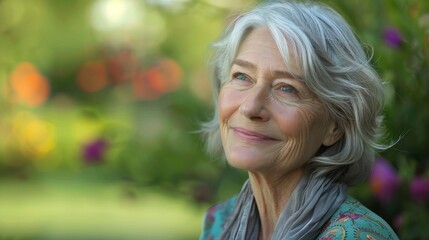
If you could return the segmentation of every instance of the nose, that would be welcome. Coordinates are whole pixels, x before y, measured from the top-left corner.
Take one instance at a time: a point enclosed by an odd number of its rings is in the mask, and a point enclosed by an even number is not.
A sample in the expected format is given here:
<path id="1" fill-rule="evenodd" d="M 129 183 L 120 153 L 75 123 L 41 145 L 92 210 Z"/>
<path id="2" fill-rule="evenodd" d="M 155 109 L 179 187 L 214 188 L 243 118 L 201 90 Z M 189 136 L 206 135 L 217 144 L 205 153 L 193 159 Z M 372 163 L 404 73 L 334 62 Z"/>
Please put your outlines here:
<path id="1" fill-rule="evenodd" d="M 266 121 L 270 118 L 270 114 L 267 105 L 269 101 L 269 91 L 263 87 L 260 86 L 256 87 L 249 90 L 249 92 L 241 103 L 239 109 L 242 114 L 248 118 L 254 121 Z"/>

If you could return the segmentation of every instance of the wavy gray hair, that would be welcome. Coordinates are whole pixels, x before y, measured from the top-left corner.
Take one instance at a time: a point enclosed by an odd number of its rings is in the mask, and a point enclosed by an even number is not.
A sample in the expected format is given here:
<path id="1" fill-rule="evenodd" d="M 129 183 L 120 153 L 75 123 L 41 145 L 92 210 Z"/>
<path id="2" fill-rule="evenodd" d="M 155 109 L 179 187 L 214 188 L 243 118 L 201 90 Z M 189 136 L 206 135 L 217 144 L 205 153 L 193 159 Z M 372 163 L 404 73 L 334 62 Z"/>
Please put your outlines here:
<path id="1" fill-rule="evenodd" d="M 212 120 L 203 124 L 201 130 L 206 139 L 208 152 L 221 155 L 223 151 L 220 136 L 218 116 L 218 95 L 223 84 L 228 78 L 230 68 L 240 45 L 249 32 L 258 27 L 266 27 L 270 30 L 287 66 L 292 61 L 302 68 L 302 72 L 306 85 L 319 99 L 327 110 L 329 115 L 336 121 L 338 128 L 344 132 L 343 137 L 333 145 L 325 149 L 321 149 L 309 162 L 308 169 L 313 174 L 332 177 L 348 185 L 354 185 L 366 179 L 369 174 L 374 158 L 374 150 L 384 149 L 386 147 L 376 143 L 382 119 L 383 97 L 382 83 L 378 75 L 370 65 L 371 56 L 367 55 L 350 27 L 342 17 L 329 7 L 319 3 L 311 2 L 279 1 L 270 1 L 246 13 L 237 16 L 225 30 L 218 41 L 213 43 L 214 53 L 212 61 L 212 80 L 215 104 L 214 116 Z"/>

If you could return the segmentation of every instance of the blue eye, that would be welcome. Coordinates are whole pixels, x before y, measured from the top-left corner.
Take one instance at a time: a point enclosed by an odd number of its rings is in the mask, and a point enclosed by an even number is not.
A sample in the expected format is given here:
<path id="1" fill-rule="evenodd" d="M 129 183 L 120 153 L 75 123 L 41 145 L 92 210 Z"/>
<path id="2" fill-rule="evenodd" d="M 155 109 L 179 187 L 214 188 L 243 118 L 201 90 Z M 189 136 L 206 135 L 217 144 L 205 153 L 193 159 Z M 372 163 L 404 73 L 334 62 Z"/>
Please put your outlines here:
<path id="1" fill-rule="evenodd" d="M 284 85 L 280 87 L 280 90 L 287 93 L 296 93 L 297 91 L 295 88 L 289 85 Z"/>
<path id="2" fill-rule="evenodd" d="M 246 81 L 247 80 L 247 76 L 245 74 L 239 73 L 235 73 L 234 75 L 233 73 L 233 78 L 243 81 Z"/>

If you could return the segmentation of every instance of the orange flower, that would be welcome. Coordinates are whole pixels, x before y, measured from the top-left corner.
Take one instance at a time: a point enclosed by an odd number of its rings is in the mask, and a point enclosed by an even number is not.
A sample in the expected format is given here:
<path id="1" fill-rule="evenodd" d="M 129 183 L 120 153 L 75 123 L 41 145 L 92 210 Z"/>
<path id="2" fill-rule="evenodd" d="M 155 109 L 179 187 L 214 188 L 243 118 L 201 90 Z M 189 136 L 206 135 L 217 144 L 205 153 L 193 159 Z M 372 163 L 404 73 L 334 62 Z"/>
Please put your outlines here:
<path id="1" fill-rule="evenodd" d="M 77 77 L 77 83 L 80 88 L 86 92 L 92 93 L 100 90 L 105 87 L 108 83 L 108 79 L 107 70 L 103 62 L 99 61 L 89 61 L 84 64 L 81 68 Z"/>
<path id="2" fill-rule="evenodd" d="M 154 79 L 157 81 L 153 83 L 158 86 L 160 91 L 165 92 L 170 92 L 176 90 L 180 85 L 182 81 L 183 76 L 183 72 L 181 68 L 178 64 L 177 62 L 172 59 L 165 58 L 156 63 L 153 68 L 157 70 L 161 74 L 160 78 Z"/>
<path id="3" fill-rule="evenodd" d="M 159 61 L 147 70 L 141 70 L 140 72 L 133 76 L 132 82 L 134 95 L 139 99 L 151 100 L 155 99 L 159 97 L 163 94 L 174 91 L 179 87 L 182 81 L 183 76 L 183 72 L 181 68 L 174 60 L 165 58 Z"/>
<path id="4" fill-rule="evenodd" d="M 154 86 L 153 81 L 157 81 L 152 78 L 156 78 L 160 75 L 159 74 L 156 70 L 154 71 L 148 71 L 142 70 L 134 76 L 133 75 L 132 83 L 134 96 L 138 99 L 151 100 L 153 100 L 159 97 L 162 93 L 158 90 L 159 86 L 155 87 Z"/>
<path id="5" fill-rule="evenodd" d="M 32 63 L 22 62 L 13 70 L 10 76 L 10 81 L 13 93 L 16 97 L 18 101 L 32 106 L 38 106 L 42 104 L 46 101 L 49 96 L 50 91 L 50 87 L 49 83 L 46 79 L 38 70 Z"/>

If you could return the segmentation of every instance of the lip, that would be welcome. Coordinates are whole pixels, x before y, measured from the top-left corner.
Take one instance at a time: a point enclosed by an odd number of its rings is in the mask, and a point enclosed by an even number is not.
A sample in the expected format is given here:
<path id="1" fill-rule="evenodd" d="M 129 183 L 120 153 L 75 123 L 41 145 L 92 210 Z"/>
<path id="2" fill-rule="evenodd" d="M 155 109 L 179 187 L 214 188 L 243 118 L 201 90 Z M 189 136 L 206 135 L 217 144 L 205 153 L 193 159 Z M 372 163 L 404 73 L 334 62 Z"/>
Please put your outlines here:
<path id="1" fill-rule="evenodd" d="M 245 140 L 252 141 L 265 141 L 270 140 L 268 141 L 273 141 L 278 140 L 263 134 L 242 128 L 232 128 L 232 129 L 236 135 Z"/>

